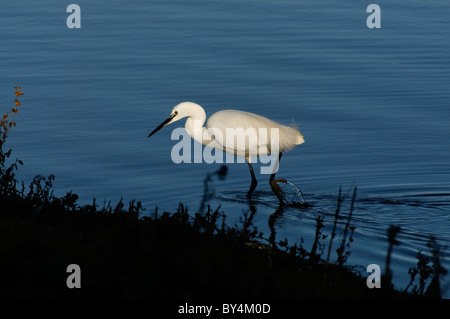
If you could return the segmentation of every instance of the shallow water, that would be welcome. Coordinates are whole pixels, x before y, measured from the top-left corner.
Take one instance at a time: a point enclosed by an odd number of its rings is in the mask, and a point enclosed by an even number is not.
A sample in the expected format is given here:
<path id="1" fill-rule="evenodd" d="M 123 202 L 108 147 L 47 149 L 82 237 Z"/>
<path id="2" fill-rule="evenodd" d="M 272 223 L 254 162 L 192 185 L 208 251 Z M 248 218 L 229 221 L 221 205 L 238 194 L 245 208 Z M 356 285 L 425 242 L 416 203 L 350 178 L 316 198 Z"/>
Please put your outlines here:
<path id="1" fill-rule="evenodd" d="M 66 6 L 55 0 L 6 2 L 0 6 L 0 67 L 0 99 L 5 110 L 13 103 L 13 86 L 23 86 L 22 106 L 7 144 L 25 164 L 19 171 L 18 177 L 29 183 L 35 174 L 56 174 L 56 195 L 62 195 L 71 190 L 80 196 L 79 204 L 91 203 L 93 196 L 98 202 L 138 199 L 147 208 L 144 214 L 152 214 L 155 207 L 173 212 L 181 201 L 193 212 L 201 209 L 206 175 L 218 170 L 221 164 L 173 164 L 170 151 L 177 142 L 170 139 L 172 126 L 147 139 L 147 134 L 168 116 L 173 106 L 183 101 L 195 101 L 204 107 L 208 116 L 223 108 L 234 108 L 263 115 L 286 124 L 297 123 L 307 142 L 284 155 L 277 176 L 297 185 L 312 208 L 286 207 L 275 220 L 276 239 L 294 243 L 303 238 L 305 248 L 309 248 L 314 235 L 316 215 L 325 218 L 325 233 L 331 233 L 339 186 L 347 195 L 334 246 L 343 229 L 353 185 L 359 188 L 351 225 L 356 227 L 348 264 L 384 264 L 387 247 L 386 230 L 391 225 L 401 225 L 400 245 L 393 248 L 392 264 L 395 286 L 405 287 L 408 281 L 408 268 L 416 265 L 417 249 L 428 251 L 426 244 L 431 234 L 443 245 L 450 245 L 450 111 L 449 102 L 450 52 L 448 20 L 450 4 L 444 1 L 409 1 L 407 6 L 379 2 L 382 12 L 382 29 L 372 30 L 366 27 L 366 6 L 352 1 L 325 1 L 318 4 L 295 1 L 195 1 L 130 1 L 125 5 L 120 1 L 77 1 L 82 10 L 82 29 L 71 30 L 66 27 Z M 250 181 L 247 164 L 228 164 L 228 173 L 224 181 L 213 177 L 203 204 L 221 208 L 231 226 L 238 223 L 251 210 L 245 197 Z M 257 175 L 259 182 L 254 199 L 256 210 L 253 221 L 260 231 L 270 234 L 269 219 L 278 209 L 278 201 L 271 192 L 267 176 Z M 443 265 L 450 270 L 449 251 L 445 250 Z M 445 278 L 448 296 L 449 278 Z"/>

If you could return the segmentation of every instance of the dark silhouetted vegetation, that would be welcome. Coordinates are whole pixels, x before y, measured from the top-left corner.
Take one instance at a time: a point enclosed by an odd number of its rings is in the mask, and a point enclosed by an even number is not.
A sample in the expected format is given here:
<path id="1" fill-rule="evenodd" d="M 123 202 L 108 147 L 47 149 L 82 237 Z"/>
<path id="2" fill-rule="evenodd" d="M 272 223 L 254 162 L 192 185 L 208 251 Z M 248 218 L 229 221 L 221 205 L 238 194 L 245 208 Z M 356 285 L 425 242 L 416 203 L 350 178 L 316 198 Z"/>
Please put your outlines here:
<path id="1" fill-rule="evenodd" d="M 10 130 L 14 112 L 3 118 L 0 151 L 1 180 L 0 205 L 0 272 L 2 279 L 0 286 L 0 297 L 19 298 L 103 298 L 112 297 L 145 298 L 319 298 L 378 298 L 441 297 L 440 278 L 446 273 L 439 261 L 442 249 L 434 238 L 430 240 L 431 258 L 419 252 L 417 267 L 410 269 L 411 282 L 404 291 L 393 290 L 392 285 L 384 285 L 390 290 L 366 288 L 366 278 L 346 265 L 354 228 L 350 225 L 356 194 L 355 187 L 350 210 L 340 244 L 336 251 L 338 257 L 335 263 L 330 262 L 332 241 L 336 234 L 336 224 L 343 198 L 339 193 L 335 219 L 326 258 L 322 258 L 325 248 L 324 217 L 316 217 L 316 234 L 310 251 L 302 245 L 289 245 L 287 241 L 276 241 L 274 221 L 283 212 L 281 207 L 268 220 L 272 232 L 267 239 L 251 225 L 257 209 L 250 209 L 250 214 L 243 215 L 242 226 L 229 227 L 225 222 L 226 216 L 219 208 L 212 209 L 203 198 L 200 212 L 191 214 L 181 202 L 173 213 L 155 211 L 142 216 L 143 207 L 139 201 L 130 201 L 127 206 L 121 199 L 116 205 L 106 204 L 98 205 L 94 199 L 91 205 L 77 205 L 78 196 L 70 192 L 62 197 L 55 197 L 53 190 L 54 175 L 46 177 L 37 175 L 29 185 L 18 187 L 14 172 L 22 164 L 18 159 L 7 165 L 12 150 L 3 153 L 4 142 Z M 70 289 L 66 286 L 67 268 L 71 264 L 78 264 L 81 269 L 81 289 Z M 389 260 L 393 245 L 397 244 L 395 227 L 388 230 L 390 247 L 387 255 L 386 270 L 390 282 L 392 275 L 389 269 Z M 227 168 L 222 168 L 217 172 L 205 178 L 205 188 L 213 176 L 224 177 Z"/>

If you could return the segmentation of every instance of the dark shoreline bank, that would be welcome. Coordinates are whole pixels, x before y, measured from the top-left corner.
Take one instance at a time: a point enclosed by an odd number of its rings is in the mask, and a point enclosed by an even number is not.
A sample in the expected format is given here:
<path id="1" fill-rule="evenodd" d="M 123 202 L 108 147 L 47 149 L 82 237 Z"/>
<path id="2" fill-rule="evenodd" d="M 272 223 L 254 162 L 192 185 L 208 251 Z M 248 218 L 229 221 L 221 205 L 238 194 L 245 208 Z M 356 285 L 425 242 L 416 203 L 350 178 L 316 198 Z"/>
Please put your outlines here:
<path id="1" fill-rule="evenodd" d="M 217 225 L 218 211 L 209 210 L 206 214 L 190 216 L 181 204 L 177 212 L 160 214 L 155 218 L 139 218 L 140 203 L 131 202 L 127 211 L 121 201 L 115 208 L 107 207 L 100 209 L 94 204 L 81 207 L 76 206 L 77 195 L 69 193 L 63 198 L 51 198 L 43 192 L 41 188 L 41 196 L 25 198 L 17 195 L 2 198 L 0 206 L 0 250 L 1 254 L 0 273 L 4 276 L 0 290 L 0 298 L 117 298 L 188 299 L 205 298 L 209 299 L 232 298 L 236 299 L 269 298 L 381 298 L 385 297 L 402 298 L 414 297 L 409 294 L 389 289 L 368 289 L 366 279 L 346 267 L 326 264 L 322 261 L 301 258 L 294 252 L 284 251 L 258 242 L 246 231 Z M 69 264 L 78 264 L 81 270 L 81 288 L 68 289 L 66 282 L 71 273 L 66 271 Z"/>

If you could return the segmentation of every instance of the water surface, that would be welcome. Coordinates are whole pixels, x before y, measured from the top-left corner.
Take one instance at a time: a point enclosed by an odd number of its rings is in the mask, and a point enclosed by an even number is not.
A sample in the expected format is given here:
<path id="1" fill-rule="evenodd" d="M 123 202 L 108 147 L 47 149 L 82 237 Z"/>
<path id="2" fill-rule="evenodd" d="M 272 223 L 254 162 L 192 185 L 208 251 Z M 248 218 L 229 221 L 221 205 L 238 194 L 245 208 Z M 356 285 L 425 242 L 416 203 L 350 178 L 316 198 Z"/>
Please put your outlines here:
<path id="1" fill-rule="evenodd" d="M 234 108 L 260 114 L 286 124 L 297 123 L 307 143 L 284 155 L 278 175 L 296 184 L 313 207 L 309 209 L 287 208 L 275 220 L 276 238 L 294 243 L 303 238 L 306 249 L 313 238 L 316 215 L 325 217 L 326 232 L 330 232 L 339 186 L 349 195 L 354 185 L 359 188 L 352 224 L 356 227 L 349 262 L 366 266 L 375 262 L 383 266 L 387 247 L 386 230 L 392 224 L 401 226 L 400 246 L 394 248 L 392 265 L 397 287 L 405 287 L 408 281 L 407 268 L 414 266 L 417 249 L 425 250 L 429 235 L 434 235 L 442 245 L 450 245 L 450 141 L 449 77 L 450 73 L 450 30 L 448 22 L 450 2 L 410 0 L 407 5 L 378 2 L 382 11 L 382 29 L 366 28 L 366 6 L 352 1 L 323 1 L 319 3 L 294 1 L 127 1 L 78 1 L 82 11 L 82 28 L 74 31 L 66 27 L 66 5 L 56 0 L 4 2 L 0 7 L 0 100 L 5 109 L 13 102 L 13 86 L 21 85 L 24 93 L 16 127 L 9 137 L 7 144 L 25 164 L 19 171 L 19 177 L 29 183 L 35 174 L 56 174 L 55 189 L 58 196 L 71 190 L 80 196 L 79 204 L 107 201 L 139 199 L 146 208 L 145 214 L 152 214 L 155 208 L 174 212 L 180 201 L 193 213 L 201 208 L 206 174 L 218 171 L 220 164 L 173 164 L 170 156 L 173 145 L 170 126 L 148 139 L 147 134 L 168 116 L 173 106 L 183 101 L 195 101 L 204 107 L 208 116 L 221 109 Z M 243 197 L 251 184 L 247 164 L 229 164 L 226 180 L 211 179 L 205 205 L 220 206 L 232 227 L 250 211 L 250 205 Z M 267 234 L 271 231 L 267 221 L 277 210 L 278 204 L 267 182 L 268 176 L 258 175 L 254 225 Z M 450 269 L 447 249 L 443 266 Z M 348 204 L 342 215 L 348 214 Z"/>

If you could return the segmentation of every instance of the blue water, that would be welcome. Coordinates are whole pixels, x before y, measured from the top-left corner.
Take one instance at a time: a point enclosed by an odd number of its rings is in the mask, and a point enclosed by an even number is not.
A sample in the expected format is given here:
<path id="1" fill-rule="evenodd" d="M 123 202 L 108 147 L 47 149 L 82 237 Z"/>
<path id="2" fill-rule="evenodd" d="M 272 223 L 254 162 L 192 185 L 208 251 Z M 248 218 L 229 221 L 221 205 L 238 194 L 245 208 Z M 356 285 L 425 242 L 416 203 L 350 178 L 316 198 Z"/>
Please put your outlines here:
<path id="1" fill-rule="evenodd" d="M 386 229 L 393 224 L 401 226 L 400 245 L 393 248 L 392 267 L 396 287 L 403 288 L 409 283 L 408 268 L 415 266 L 417 249 L 428 251 L 426 244 L 430 235 L 435 235 L 441 245 L 450 245 L 450 54 L 449 1 L 413 1 L 403 5 L 380 1 L 382 29 L 367 29 L 367 4 L 351 1 L 208 1 L 76 1 L 81 8 L 81 29 L 67 29 L 67 4 L 54 0 L 38 1 L 4 1 L 0 6 L 0 101 L 5 111 L 13 104 L 13 86 L 20 85 L 24 94 L 15 127 L 5 146 L 14 149 L 13 155 L 23 161 L 18 177 L 29 183 L 35 174 L 56 174 L 55 193 L 60 196 L 71 190 L 80 196 L 79 204 L 110 202 L 140 200 L 146 209 L 145 214 L 152 214 L 155 207 L 173 212 L 181 201 L 194 213 L 201 208 L 206 174 L 219 170 L 220 164 L 173 164 L 170 151 L 177 142 L 170 139 L 173 127 L 168 127 L 148 139 L 147 134 L 168 116 L 173 106 L 183 101 L 193 101 L 203 106 L 208 116 L 221 109 L 232 108 L 260 114 L 286 124 L 297 123 L 307 142 L 284 155 L 277 175 L 297 185 L 313 207 L 309 209 L 285 208 L 275 221 L 276 240 L 287 238 L 291 245 L 303 238 L 307 250 L 314 236 L 315 216 L 325 217 L 325 233 L 330 234 L 339 186 L 348 195 L 342 213 L 346 217 L 353 185 L 359 188 L 352 224 L 356 227 L 348 264 L 368 265 L 377 262 L 383 270 L 387 248 Z M 247 164 L 229 164 L 226 180 L 212 178 L 204 204 L 215 208 L 220 205 L 230 226 L 238 225 L 251 208 L 244 196 L 250 184 Z M 268 217 L 277 211 L 278 205 L 265 176 L 258 175 L 259 185 L 255 193 L 256 211 L 253 224 L 269 237 Z M 450 270 L 449 248 L 443 254 L 443 266 Z M 448 275 L 442 283 L 448 298 L 450 282 Z M 343 218 L 338 225 L 338 237 L 345 223 Z"/>

